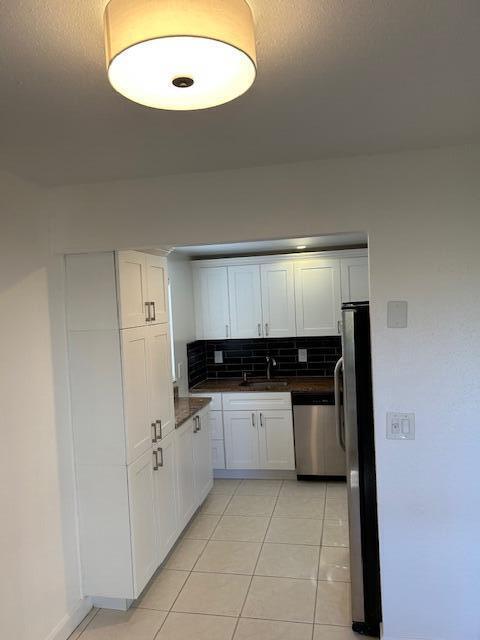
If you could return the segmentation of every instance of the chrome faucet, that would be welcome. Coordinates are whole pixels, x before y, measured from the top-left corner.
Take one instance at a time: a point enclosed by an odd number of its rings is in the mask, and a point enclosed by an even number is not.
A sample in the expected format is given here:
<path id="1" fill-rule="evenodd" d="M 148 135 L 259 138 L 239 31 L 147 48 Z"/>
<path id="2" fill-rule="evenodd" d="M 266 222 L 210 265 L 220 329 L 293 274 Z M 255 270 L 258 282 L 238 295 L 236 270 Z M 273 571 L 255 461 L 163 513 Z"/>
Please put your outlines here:
<path id="1" fill-rule="evenodd" d="M 271 366 L 276 367 L 277 365 L 275 358 L 268 356 L 266 356 L 266 360 L 267 364 L 266 373 L 267 380 L 271 380 Z"/>

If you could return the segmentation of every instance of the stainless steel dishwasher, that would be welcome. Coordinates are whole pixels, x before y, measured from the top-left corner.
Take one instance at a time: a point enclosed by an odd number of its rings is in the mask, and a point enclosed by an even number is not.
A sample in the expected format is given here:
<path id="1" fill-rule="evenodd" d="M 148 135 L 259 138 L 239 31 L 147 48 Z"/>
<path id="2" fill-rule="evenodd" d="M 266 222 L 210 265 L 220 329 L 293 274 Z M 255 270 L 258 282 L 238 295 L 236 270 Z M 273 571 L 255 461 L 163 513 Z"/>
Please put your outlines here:
<path id="1" fill-rule="evenodd" d="M 335 399 L 334 393 L 292 393 L 296 467 L 297 479 L 312 479 L 320 477 L 330 477 L 345 478 L 346 472 L 346 458 L 342 443 L 336 428 Z"/>

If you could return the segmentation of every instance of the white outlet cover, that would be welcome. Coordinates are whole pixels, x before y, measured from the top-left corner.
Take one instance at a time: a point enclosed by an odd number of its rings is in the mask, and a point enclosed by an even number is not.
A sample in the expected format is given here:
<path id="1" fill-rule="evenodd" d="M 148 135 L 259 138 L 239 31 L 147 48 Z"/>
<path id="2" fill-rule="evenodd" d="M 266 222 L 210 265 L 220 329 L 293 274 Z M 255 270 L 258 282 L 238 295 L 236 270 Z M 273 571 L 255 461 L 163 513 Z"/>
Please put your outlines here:
<path id="1" fill-rule="evenodd" d="M 298 349 L 298 362 L 307 362 L 307 349 Z"/>
<path id="2" fill-rule="evenodd" d="M 415 413 L 407 413 L 389 412 L 387 414 L 386 435 L 387 439 L 402 440 L 415 440 Z"/>
<path id="3" fill-rule="evenodd" d="M 214 351 L 214 363 L 217 364 L 222 364 L 223 362 L 223 351 Z"/>
<path id="4" fill-rule="evenodd" d="M 408 303 L 405 301 L 389 301 L 387 305 L 387 328 L 406 328 L 408 324 Z"/>

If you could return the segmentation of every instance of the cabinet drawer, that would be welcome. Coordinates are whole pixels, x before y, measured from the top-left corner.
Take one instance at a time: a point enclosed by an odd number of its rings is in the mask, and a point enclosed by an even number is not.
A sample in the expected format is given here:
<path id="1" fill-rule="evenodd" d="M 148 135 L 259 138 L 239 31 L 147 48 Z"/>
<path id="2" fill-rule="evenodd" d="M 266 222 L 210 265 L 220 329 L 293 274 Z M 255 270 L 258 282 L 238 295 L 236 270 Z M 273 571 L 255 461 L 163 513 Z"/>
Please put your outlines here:
<path id="1" fill-rule="evenodd" d="M 207 397 L 212 399 L 211 403 L 208 406 L 211 411 L 222 411 L 222 393 L 212 393 L 204 391 L 204 392 L 198 391 L 200 392 L 191 392 L 190 395 L 193 396 L 203 397 Z"/>
<path id="2" fill-rule="evenodd" d="M 212 456 L 212 463 L 213 469 L 225 469 L 225 460 L 224 439 L 220 440 L 211 440 Z"/>
<path id="3" fill-rule="evenodd" d="M 243 411 L 266 410 L 289 410 L 291 407 L 291 394 L 287 392 L 261 392 L 245 393 L 227 393 L 223 394 L 223 407 L 224 411 Z"/>

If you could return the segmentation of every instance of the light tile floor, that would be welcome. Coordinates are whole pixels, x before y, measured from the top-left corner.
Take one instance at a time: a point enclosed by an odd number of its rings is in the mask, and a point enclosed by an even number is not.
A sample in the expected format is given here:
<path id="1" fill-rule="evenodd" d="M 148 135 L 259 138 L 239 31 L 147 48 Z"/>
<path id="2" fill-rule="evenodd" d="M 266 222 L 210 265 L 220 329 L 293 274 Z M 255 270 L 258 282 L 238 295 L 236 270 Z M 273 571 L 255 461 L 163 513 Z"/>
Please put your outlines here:
<path id="1" fill-rule="evenodd" d="M 347 508 L 345 484 L 268 480 L 222 480 L 215 481 L 212 491 L 186 530 L 167 560 L 129 612 L 93 611 L 74 633 L 69 640 L 353 640 L 358 637 L 351 629 Z"/>

